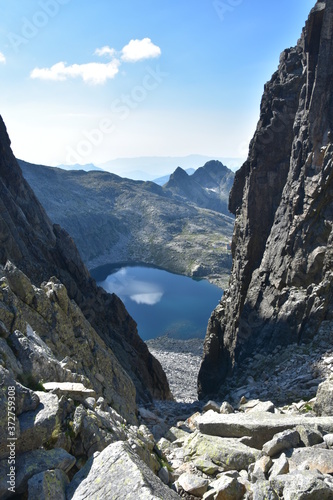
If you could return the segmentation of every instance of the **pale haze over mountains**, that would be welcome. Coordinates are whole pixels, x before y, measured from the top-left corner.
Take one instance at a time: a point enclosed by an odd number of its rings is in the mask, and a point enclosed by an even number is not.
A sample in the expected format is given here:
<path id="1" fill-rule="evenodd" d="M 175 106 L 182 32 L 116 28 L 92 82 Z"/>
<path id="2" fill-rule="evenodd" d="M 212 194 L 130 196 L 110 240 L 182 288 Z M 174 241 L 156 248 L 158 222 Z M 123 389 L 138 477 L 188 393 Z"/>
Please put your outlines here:
<path id="1" fill-rule="evenodd" d="M 117 175 L 135 180 L 153 181 L 161 185 L 167 182 L 171 173 L 179 166 L 184 170 L 188 171 L 189 175 L 209 161 L 214 160 L 218 160 L 233 171 L 235 171 L 240 168 L 244 160 L 243 158 L 214 158 L 207 156 L 194 154 L 182 157 L 149 157 L 127 158 L 118 158 L 98 165 L 90 164 L 58 165 L 57 167 L 66 170 L 82 170 L 86 171 L 101 170 L 108 171 Z"/>
<path id="2" fill-rule="evenodd" d="M 257 123 L 259 106 L 264 84 L 275 70 L 282 47 L 289 47 L 295 44 L 309 11 L 313 6 L 313 0 L 245 1 L 178 2 L 174 0 L 160 2 L 124 0 L 120 2 L 101 0 L 97 2 L 65 0 L 26 0 L 21 2 L 1 2 L 0 35 L 0 92 L 3 97 L 1 113 L 6 122 L 15 156 L 32 163 L 55 166 L 62 164 L 93 164 L 98 166 L 115 158 L 133 158 L 149 156 L 184 156 L 196 153 L 219 159 L 223 157 L 246 157 L 250 140 Z M 185 169 L 193 166 L 176 164 L 156 176 L 172 172 L 179 166 Z M 53 10 L 43 9 L 43 4 L 56 6 Z M 232 169 L 229 162 L 221 161 Z"/>

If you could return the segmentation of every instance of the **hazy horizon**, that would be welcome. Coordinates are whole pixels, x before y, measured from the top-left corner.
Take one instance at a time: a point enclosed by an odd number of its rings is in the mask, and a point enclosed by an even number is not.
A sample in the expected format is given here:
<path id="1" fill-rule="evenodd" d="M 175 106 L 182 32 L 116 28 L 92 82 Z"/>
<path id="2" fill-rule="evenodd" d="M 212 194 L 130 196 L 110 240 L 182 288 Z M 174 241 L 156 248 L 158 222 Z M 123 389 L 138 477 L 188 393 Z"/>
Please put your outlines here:
<path id="1" fill-rule="evenodd" d="M 100 0 L 98 4 L 83 0 L 28 0 L 23 3 L 0 1 L 0 89 L 3 100 L 0 112 L 7 126 L 15 155 L 25 161 L 52 166 L 75 163 L 100 165 L 113 159 L 133 157 L 164 156 L 180 157 L 195 154 L 217 158 L 245 158 L 259 115 L 259 107 L 264 85 L 277 68 L 281 51 L 296 44 L 314 0 L 274 1 L 255 0 L 251 2 L 226 0 L 190 4 L 173 0 L 162 6 L 148 0 L 138 4 L 132 0 L 120 2 Z"/>

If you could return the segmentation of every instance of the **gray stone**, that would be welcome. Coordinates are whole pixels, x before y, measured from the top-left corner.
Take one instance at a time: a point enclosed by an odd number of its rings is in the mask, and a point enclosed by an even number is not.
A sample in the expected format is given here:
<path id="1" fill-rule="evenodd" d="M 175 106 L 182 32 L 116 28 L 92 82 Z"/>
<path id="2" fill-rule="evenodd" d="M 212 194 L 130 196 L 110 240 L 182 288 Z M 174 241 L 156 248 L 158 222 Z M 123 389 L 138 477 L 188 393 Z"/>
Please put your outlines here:
<path id="1" fill-rule="evenodd" d="M 265 481 L 259 481 L 252 485 L 251 486 L 251 490 L 253 495 L 252 500 L 279 500 L 280 498 L 277 491 L 275 490 L 269 481 L 263 480 Z"/>
<path id="2" fill-rule="evenodd" d="M 259 413 L 241 413 L 228 415 L 218 414 L 212 411 L 209 411 L 196 419 L 196 425 L 199 431 L 208 435 L 224 437 L 235 437 L 240 438 L 248 435 L 251 439 L 251 446 L 261 449 L 264 443 L 270 440 L 277 433 L 289 429 L 295 429 L 297 425 L 305 425 L 311 428 L 318 425 L 327 433 L 333 432 L 333 419 L 326 417 L 311 417 L 283 414 Z"/>
<path id="3" fill-rule="evenodd" d="M 300 441 L 305 445 L 303 446 L 310 447 L 319 444 L 323 442 L 323 438 L 322 434 L 320 430 L 315 428 L 310 428 L 305 425 L 300 425 L 296 427 L 296 431 L 298 432 L 300 436 Z"/>
<path id="4" fill-rule="evenodd" d="M 40 402 L 36 409 L 28 412 L 22 413 L 19 418 L 20 430 L 20 437 L 17 442 L 17 452 L 24 452 L 36 449 L 48 442 L 54 441 L 57 439 L 60 429 L 60 410 L 58 397 L 54 394 L 50 394 L 42 392 L 37 392 Z"/>
<path id="5" fill-rule="evenodd" d="M 224 401 L 221 406 L 220 409 L 220 413 L 223 414 L 231 414 L 235 411 L 232 405 L 226 401 Z"/>
<path id="6" fill-rule="evenodd" d="M 167 468 L 168 467 L 162 466 L 158 473 L 158 476 L 164 484 L 168 485 L 170 480 L 169 476 L 169 472 Z"/>
<path id="7" fill-rule="evenodd" d="M 251 475 L 252 481 L 254 477 L 258 480 L 266 480 L 269 469 L 272 467 L 273 463 L 270 457 L 268 456 L 263 456 L 253 464 L 253 471 L 251 468 Z"/>
<path id="8" fill-rule="evenodd" d="M 60 397 L 63 395 L 76 401 L 83 402 L 88 398 L 95 398 L 96 394 L 94 390 L 86 388 L 82 383 L 64 382 L 48 382 L 43 384 L 46 391 L 51 392 L 51 391 L 56 394 Z"/>
<path id="9" fill-rule="evenodd" d="M 59 469 L 66 473 L 70 471 L 77 460 L 63 449 L 57 448 L 50 450 L 37 450 L 17 455 L 16 466 L 16 476 L 15 480 L 16 484 L 16 494 L 21 494 L 27 491 L 28 484 L 28 480 L 35 475 L 45 471 Z M 8 470 L 8 462 L 7 459 L 0 461 L 0 498 L 4 500 L 12 496 L 8 490 L 7 478 Z"/>
<path id="10" fill-rule="evenodd" d="M 282 452 L 281 456 L 273 461 L 273 465 L 270 471 L 270 472 L 269 476 L 271 480 L 279 475 L 288 474 L 289 472 L 289 462 L 285 454 L 283 453 Z"/>
<path id="11" fill-rule="evenodd" d="M 88 408 L 92 410 L 94 410 L 96 406 L 96 399 L 92 397 L 89 397 L 84 400 L 84 405 Z"/>
<path id="12" fill-rule="evenodd" d="M 208 480 L 193 474 L 185 473 L 178 478 L 178 482 L 181 488 L 186 492 L 193 495 L 198 497 L 202 497 L 206 493 L 208 486 Z"/>
<path id="13" fill-rule="evenodd" d="M 28 500 L 66 500 L 66 487 L 69 483 L 69 480 L 66 474 L 60 469 L 48 470 L 35 475 L 28 480 Z"/>
<path id="14" fill-rule="evenodd" d="M 23 369 L 21 363 L 15 355 L 13 351 L 10 347 L 6 339 L 0 337 L 0 364 L 10 372 L 16 378 L 18 376 L 23 374 Z M 1 300 L 0 303 L 1 305 Z"/>
<path id="15" fill-rule="evenodd" d="M 244 412 L 267 412 L 274 413 L 274 409 L 275 407 L 273 403 L 269 401 L 265 402 L 261 401 L 258 399 L 254 400 L 250 400 L 240 405 L 239 409 Z"/>
<path id="16" fill-rule="evenodd" d="M 169 441 L 172 442 L 179 441 L 177 442 L 186 440 L 189 436 L 189 433 L 177 427 L 171 427 L 166 433 L 164 437 Z"/>
<path id="17" fill-rule="evenodd" d="M 8 337 L 10 334 L 10 332 L 2 321 L 0 319 L 0 337 L 3 338 L 8 338 Z"/>
<path id="18" fill-rule="evenodd" d="M 259 412 L 259 413 L 263 412 L 274 413 L 275 407 L 275 406 L 272 402 L 268 401 L 266 402 L 260 402 L 252 408 L 250 408 L 246 411 L 251 412 Z"/>
<path id="19" fill-rule="evenodd" d="M 245 486 L 235 478 L 229 477 L 226 475 L 222 475 L 219 479 L 211 483 L 211 487 L 213 488 L 216 493 L 214 497 L 217 500 L 238 500 L 242 499 L 245 492 Z"/>
<path id="20" fill-rule="evenodd" d="M 324 441 L 329 448 L 333 447 L 333 433 L 329 434 L 327 434 L 323 437 Z"/>
<path id="21" fill-rule="evenodd" d="M 263 446 L 263 450 L 267 455 L 272 456 L 276 455 L 282 451 L 288 450 L 295 447 L 299 444 L 300 438 L 299 433 L 295 430 L 287 430 L 280 433 L 277 433 L 270 441 L 266 442 Z"/>
<path id="22" fill-rule="evenodd" d="M 210 400 L 205 404 L 203 408 L 203 412 L 208 412 L 206 411 L 212 410 L 218 413 L 220 413 L 220 405 L 218 404 L 214 401 Z"/>
<path id="23" fill-rule="evenodd" d="M 324 474 L 333 474 L 333 449 L 325 449 L 315 448 L 301 448 L 290 451 L 287 455 L 289 459 L 290 470 L 301 469 L 317 470 Z"/>
<path id="24" fill-rule="evenodd" d="M 126 439 L 126 434 L 123 428 L 123 426 L 119 425 L 112 419 L 110 414 L 106 412 L 96 412 L 84 408 L 82 404 L 75 409 L 75 411 L 73 419 L 72 430 L 75 437 L 74 446 L 77 454 L 83 454 L 89 457 L 98 451 L 100 452 L 104 450 L 107 446 L 116 441 Z"/>
<path id="25" fill-rule="evenodd" d="M 205 458 L 226 470 L 235 470 L 239 471 L 243 469 L 247 469 L 250 464 L 253 463 L 262 456 L 262 452 L 256 449 L 251 448 L 239 442 L 239 440 L 235 439 L 206 436 L 199 433 L 194 435 L 185 442 L 183 446 L 184 456 L 185 460 L 193 460 Z"/>
<path id="26" fill-rule="evenodd" d="M 89 459 L 87 463 L 74 477 L 67 489 L 67 500 L 92 500 L 114 498 L 133 500 L 137 499 L 142 500 L 154 500 L 159 499 L 170 500 L 179 498 L 178 495 L 166 486 L 162 482 L 132 450 L 127 443 L 117 442 L 109 446 L 100 453 L 95 455 Z"/>
<path id="27" fill-rule="evenodd" d="M 216 474 L 220 469 L 221 468 L 217 465 L 211 460 L 209 460 L 203 457 L 199 457 L 195 459 L 194 459 L 192 463 L 197 469 L 210 476 Z"/>
<path id="28" fill-rule="evenodd" d="M 331 486 L 325 482 L 325 477 L 318 472 L 306 470 L 302 471 L 294 471 L 286 475 L 277 476 L 271 483 L 274 489 L 279 492 L 281 497 L 285 500 L 305 500 L 309 499 L 314 500 L 332 500 L 333 496 Z"/>
<path id="29" fill-rule="evenodd" d="M 319 385 L 316 397 L 316 400 L 313 408 L 316 414 L 320 416 L 333 416 L 333 378 L 328 379 Z"/>

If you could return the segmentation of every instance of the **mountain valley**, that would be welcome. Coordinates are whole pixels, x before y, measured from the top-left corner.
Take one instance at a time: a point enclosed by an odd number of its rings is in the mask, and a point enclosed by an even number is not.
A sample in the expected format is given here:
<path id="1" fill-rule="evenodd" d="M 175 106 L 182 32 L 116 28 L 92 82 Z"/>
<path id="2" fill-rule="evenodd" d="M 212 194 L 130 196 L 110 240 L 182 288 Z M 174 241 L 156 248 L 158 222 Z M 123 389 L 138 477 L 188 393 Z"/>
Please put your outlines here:
<path id="1" fill-rule="evenodd" d="M 250 145 L 248 158 L 236 175 L 215 159 L 189 174 L 179 166 L 162 186 L 152 182 L 135 181 L 102 171 L 65 170 L 16 161 L 2 116 L 0 127 L 0 498 L 30 500 L 175 500 L 181 498 L 188 500 L 332 500 L 333 494 L 333 54 L 333 0 L 316 1 L 296 46 L 282 51 L 278 68 L 264 88 L 258 124 Z M 99 287 L 87 269 L 123 262 L 152 264 L 176 273 L 210 280 L 224 287 L 229 275 L 228 286 L 209 320 L 205 339 L 181 340 L 167 335 L 142 342 L 135 322 L 118 296 Z M 151 39 L 144 39 L 144 46 L 152 49 Z M 227 13 L 236 17 L 242 6 Z M 54 70 L 38 70 L 48 77 Z M 99 51 L 114 54 L 109 46 Z M 153 300 L 161 292 L 152 288 Z M 136 288 L 129 290 L 139 301 Z"/>
<path id="2" fill-rule="evenodd" d="M 201 278 L 207 278 L 222 287 L 226 285 L 231 267 L 230 245 L 234 220 L 227 208 L 227 201 L 234 174 L 219 162 L 211 161 L 190 176 L 179 167 L 163 187 L 151 182 L 135 181 L 104 172 L 65 171 L 57 168 L 34 165 L 19 161 L 23 174 L 35 192 L 51 220 L 65 228 L 74 239 L 85 263 L 90 270 L 111 263 L 141 263 L 150 264 L 175 273 Z"/>

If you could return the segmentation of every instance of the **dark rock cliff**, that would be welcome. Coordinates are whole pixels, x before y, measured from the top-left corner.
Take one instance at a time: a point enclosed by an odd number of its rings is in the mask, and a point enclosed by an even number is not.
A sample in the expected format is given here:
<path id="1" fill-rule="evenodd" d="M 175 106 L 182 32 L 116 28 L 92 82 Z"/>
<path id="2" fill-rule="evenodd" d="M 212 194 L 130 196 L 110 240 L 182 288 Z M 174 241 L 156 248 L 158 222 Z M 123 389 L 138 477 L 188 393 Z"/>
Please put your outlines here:
<path id="1" fill-rule="evenodd" d="M 200 397 L 217 392 L 225 379 L 241 366 L 245 358 L 259 352 L 263 354 L 271 352 L 276 346 L 308 341 L 315 336 L 322 321 L 332 319 L 333 245 L 333 9 L 333 1 L 317 2 L 310 15 L 297 46 L 281 53 L 279 68 L 265 87 L 258 125 L 250 146 L 248 159 L 236 175 L 229 202 L 229 208 L 237 217 L 232 243 L 233 267 L 228 289 L 210 319 L 204 346 L 204 355 L 199 375 L 198 388 Z"/>
<path id="2" fill-rule="evenodd" d="M 136 325 L 117 296 L 108 294 L 96 286 L 83 263 L 72 239 L 60 226 L 51 224 L 42 207 L 24 178 L 10 148 L 10 141 L 4 124 L 0 116 L 0 264 L 4 266 L 8 259 L 26 274 L 36 286 L 55 275 L 66 287 L 70 298 L 75 300 L 88 320 L 107 345 L 112 349 L 121 365 L 130 376 L 136 386 L 138 398 L 145 401 L 149 400 L 153 397 L 159 399 L 167 399 L 171 397 L 167 380 L 159 362 L 150 354 L 146 346 L 137 333 Z"/>

